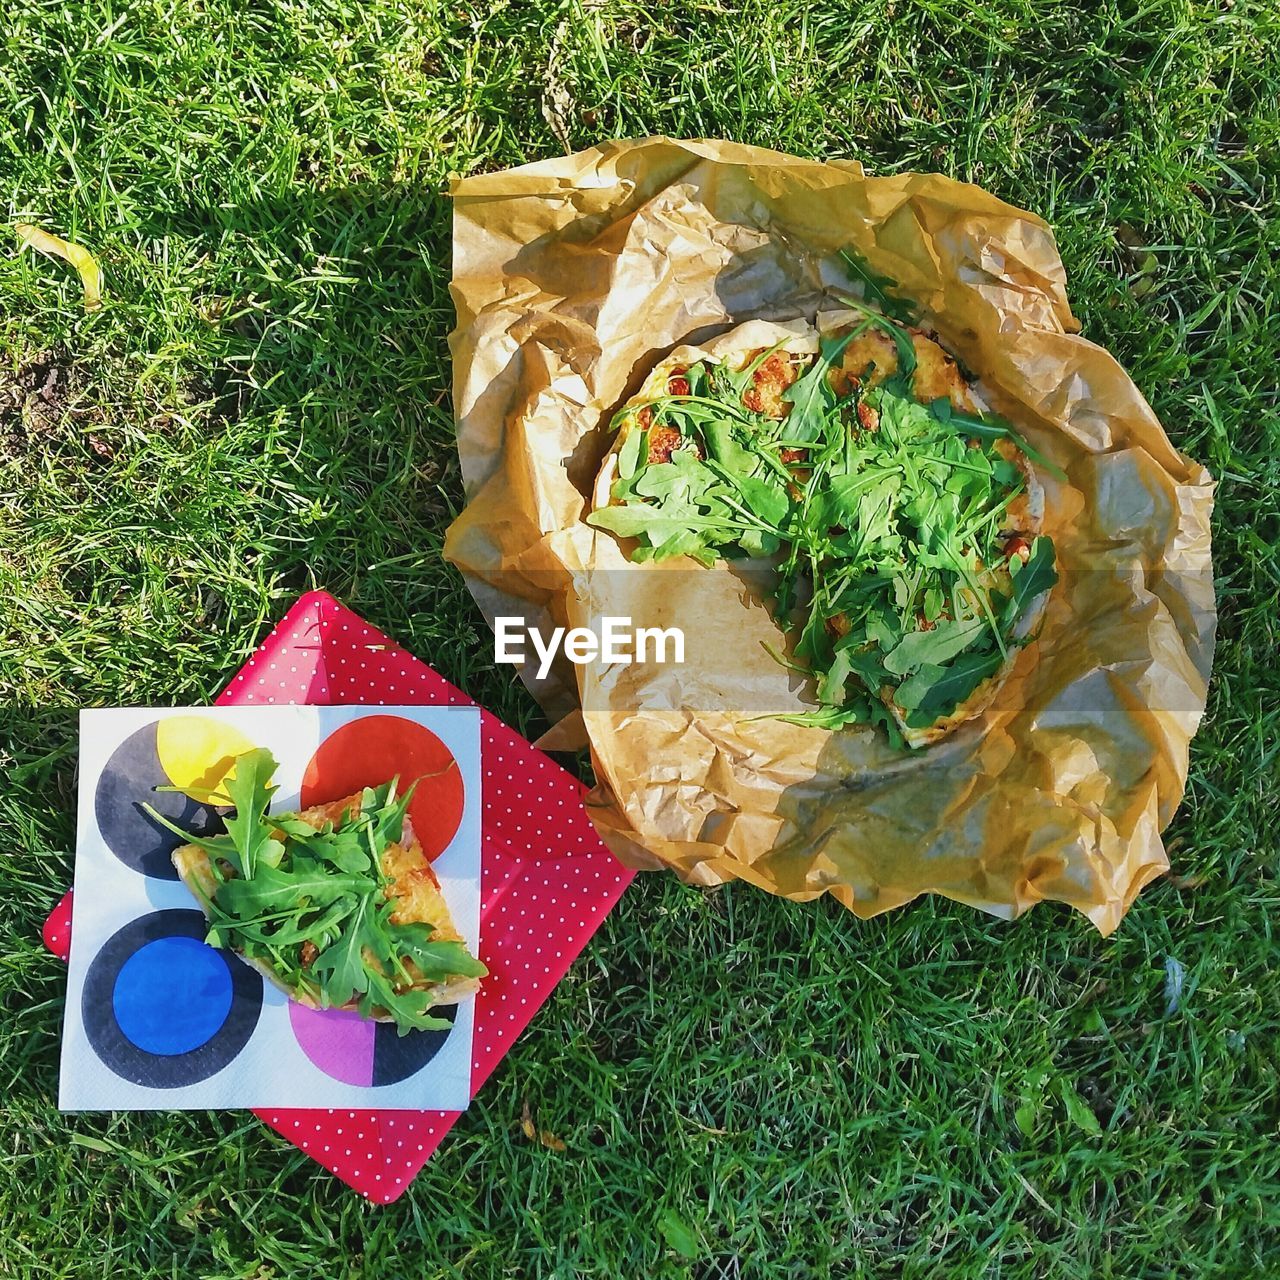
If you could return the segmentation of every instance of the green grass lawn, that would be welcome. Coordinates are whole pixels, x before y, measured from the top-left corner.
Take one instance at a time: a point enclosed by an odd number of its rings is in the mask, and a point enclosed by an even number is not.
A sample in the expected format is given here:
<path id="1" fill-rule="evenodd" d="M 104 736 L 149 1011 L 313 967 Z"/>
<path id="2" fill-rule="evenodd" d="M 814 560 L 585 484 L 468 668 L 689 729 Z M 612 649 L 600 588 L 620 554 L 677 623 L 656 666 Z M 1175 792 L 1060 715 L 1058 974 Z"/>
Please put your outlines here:
<path id="1" fill-rule="evenodd" d="M 1280 278 L 1280 12 L 1270 0 L 1080 6 L 1060 0 L 699 3 L 272 0 L 26 0 L 0 21 L 0 188 L 8 221 L 32 220 L 95 249 L 106 271 L 106 307 L 85 315 L 73 272 L 0 242 L 0 886 L 0 1276 L 365 1277 L 1166 1277 L 1280 1275 L 1280 885 L 1277 880 Z M 1182 447 L 1220 478 L 1215 540 L 1222 632 L 1208 718 L 1193 748 L 1188 796 L 1169 834 L 1176 875 L 1149 887 L 1111 940 L 1057 907 L 1008 924 L 929 900 L 865 924 L 830 904 L 789 905 L 740 886 L 709 893 L 642 876 L 402 1202 L 374 1210 L 247 1114 L 60 1117 L 55 1102 L 64 968 L 39 947 L 38 924 L 71 875 L 77 706 L 207 701 L 299 592 L 324 585 L 526 733 L 544 727 L 439 548 L 462 497 L 451 427 L 448 178 L 646 132 L 723 136 L 809 155 L 858 157 L 875 173 L 931 168 L 977 182 L 1053 223 L 1085 333 L 1117 353 Z M 530 1144 L 519 1126 L 524 1102 L 567 1150 Z"/>

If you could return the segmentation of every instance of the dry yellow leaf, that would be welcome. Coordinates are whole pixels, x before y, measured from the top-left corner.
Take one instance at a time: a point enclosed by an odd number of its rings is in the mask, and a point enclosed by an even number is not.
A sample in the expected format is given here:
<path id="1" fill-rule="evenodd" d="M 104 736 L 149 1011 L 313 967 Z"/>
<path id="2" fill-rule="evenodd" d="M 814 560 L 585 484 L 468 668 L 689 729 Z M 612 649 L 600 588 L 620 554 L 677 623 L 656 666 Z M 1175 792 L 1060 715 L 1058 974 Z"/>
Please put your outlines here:
<path id="1" fill-rule="evenodd" d="M 62 239 L 30 224 L 20 223 L 15 225 L 15 230 L 24 247 L 28 246 L 44 254 L 64 260 L 76 269 L 82 281 L 84 293 L 84 305 L 86 310 L 96 310 L 101 304 L 102 271 L 94 256 L 82 246 Z"/>
<path id="2" fill-rule="evenodd" d="M 567 1150 L 566 1144 L 550 1130 L 544 1129 L 540 1131 L 536 1128 L 528 1100 L 524 1099 L 522 1107 L 521 1127 L 525 1137 L 531 1141 L 536 1141 L 546 1148 L 559 1152 Z"/>

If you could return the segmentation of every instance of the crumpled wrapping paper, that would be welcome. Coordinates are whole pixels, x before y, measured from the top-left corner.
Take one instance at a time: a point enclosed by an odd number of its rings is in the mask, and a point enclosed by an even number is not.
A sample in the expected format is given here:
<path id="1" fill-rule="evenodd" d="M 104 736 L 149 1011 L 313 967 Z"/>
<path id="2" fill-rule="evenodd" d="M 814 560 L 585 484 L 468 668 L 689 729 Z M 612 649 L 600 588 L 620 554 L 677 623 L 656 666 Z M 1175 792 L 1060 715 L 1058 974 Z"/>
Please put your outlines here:
<path id="1" fill-rule="evenodd" d="M 444 544 L 488 616 L 520 615 L 531 625 L 586 625 L 609 614 L 685 628 L 685 663 L 558 664 L 545 681 L 526 678 L 558 725 L 548 746 L 589 740 L 598 781 L 587 808 L 610 849 L 630 866 L 673 869 L 686 881 L 707 886 L 738 878 L 798 901 L 829 893 L 864 917 L 933 891 L 1010 919 L 1042 899 L 1069 903 L 1110 934 L 1141 887 L 1169 867 L 1161 839 L 1185 788 L 1189 742 L 1203 715 L 1216 623 L 1210 550 L 1211 476 L 1176 449 L 1136 387 L 1109 353 L 1078 336 L 1053 235 L 1043 221 L 976 188 L 932 173 L 869 178 L 854 161 L 816 162 L 739 144 L 657 138 L 604 144 L 583 153 L 462 180 L 454 188 L 455 409 L 467 503 Z M 747 320 L 812 320 L 851 288 L 836 251 L 849 245 L 919 305 L 926 325 L 978 376 L 981 395 L 1066 472 L 1065 484 L 1042 473 L 1060 575 L 1038 640 L 1024 649 L 1002 693 L 984 715 L 921 754 L 896 753 L 873 731 L 800 728 L 770 717 L 812 702 L 805 685 L 762 650 L 783 635 L 742 571 L 628 564 L 614 538 L 583 523 L 614 410 L 676 344 L 705 342 Z"/>

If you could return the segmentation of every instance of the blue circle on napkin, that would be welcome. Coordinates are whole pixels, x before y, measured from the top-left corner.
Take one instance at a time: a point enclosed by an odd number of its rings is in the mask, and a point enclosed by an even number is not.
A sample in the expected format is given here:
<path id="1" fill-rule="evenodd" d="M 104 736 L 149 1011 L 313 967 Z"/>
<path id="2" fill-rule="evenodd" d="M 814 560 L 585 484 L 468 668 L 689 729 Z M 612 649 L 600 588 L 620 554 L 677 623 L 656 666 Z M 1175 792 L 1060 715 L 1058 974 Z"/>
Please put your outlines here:
<path id="1" fill-rule="evenodd" d="M 259 1021 L 263 1002 L 262 976 L 230 952 L 210 947 L 203 940 L 209 926 L 200 910 L 167 909 L 139 917 L 113 934 L 89 962 L 81 998 L 82 1023 L 93 1050 L 111 1071 L 134 1084 L 154 1089 L 180 1088 L 204 1081 L 232 1063 L 247 1045 Z"/>
<path id="2" fill-rule="evenodd" d="M 188 937 L 165 937 L 145 945 L 131 955 L 120 968 L 112 994 L 115 1019 L 126 1038 L 139 1049 L 155 1055 L 170 1056 L 190 1052 L 207 1043 L 222 1027 L 233 1004 L 232 976 L 223 957 L 201 941 Z"/>

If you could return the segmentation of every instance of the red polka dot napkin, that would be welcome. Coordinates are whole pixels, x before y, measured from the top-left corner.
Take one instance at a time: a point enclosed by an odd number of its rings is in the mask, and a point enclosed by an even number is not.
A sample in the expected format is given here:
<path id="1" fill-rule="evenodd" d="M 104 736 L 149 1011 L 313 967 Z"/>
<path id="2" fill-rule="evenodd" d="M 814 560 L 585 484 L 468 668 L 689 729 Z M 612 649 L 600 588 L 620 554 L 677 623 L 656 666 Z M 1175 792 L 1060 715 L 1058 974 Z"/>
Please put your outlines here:
<path id="1" fill-rule="evenodd" d="M 491 971 L 477 999 L 471 1085 L 473 1097 L 623 893 L 634 873 L 620 866 L 598 838 L 582 806 L 583 785 L 494 716 L 482 710 L 483 818 L 482 850 L 481 957 Z M 277 703 L 394 705 L 469 704 L 473 701 L 427 666 L 322 591 L 300 597 L 218 699 L 218 704 L 257 705 Z M 403 1193 L 461 1112 L 277 1109 L 254 1113 L 322 1165 L 375 1203 L 390 1203 Z M 70 943 L 71 895 L 67 893 L 45 923 L 45 946 L 66 960 Z"/>

